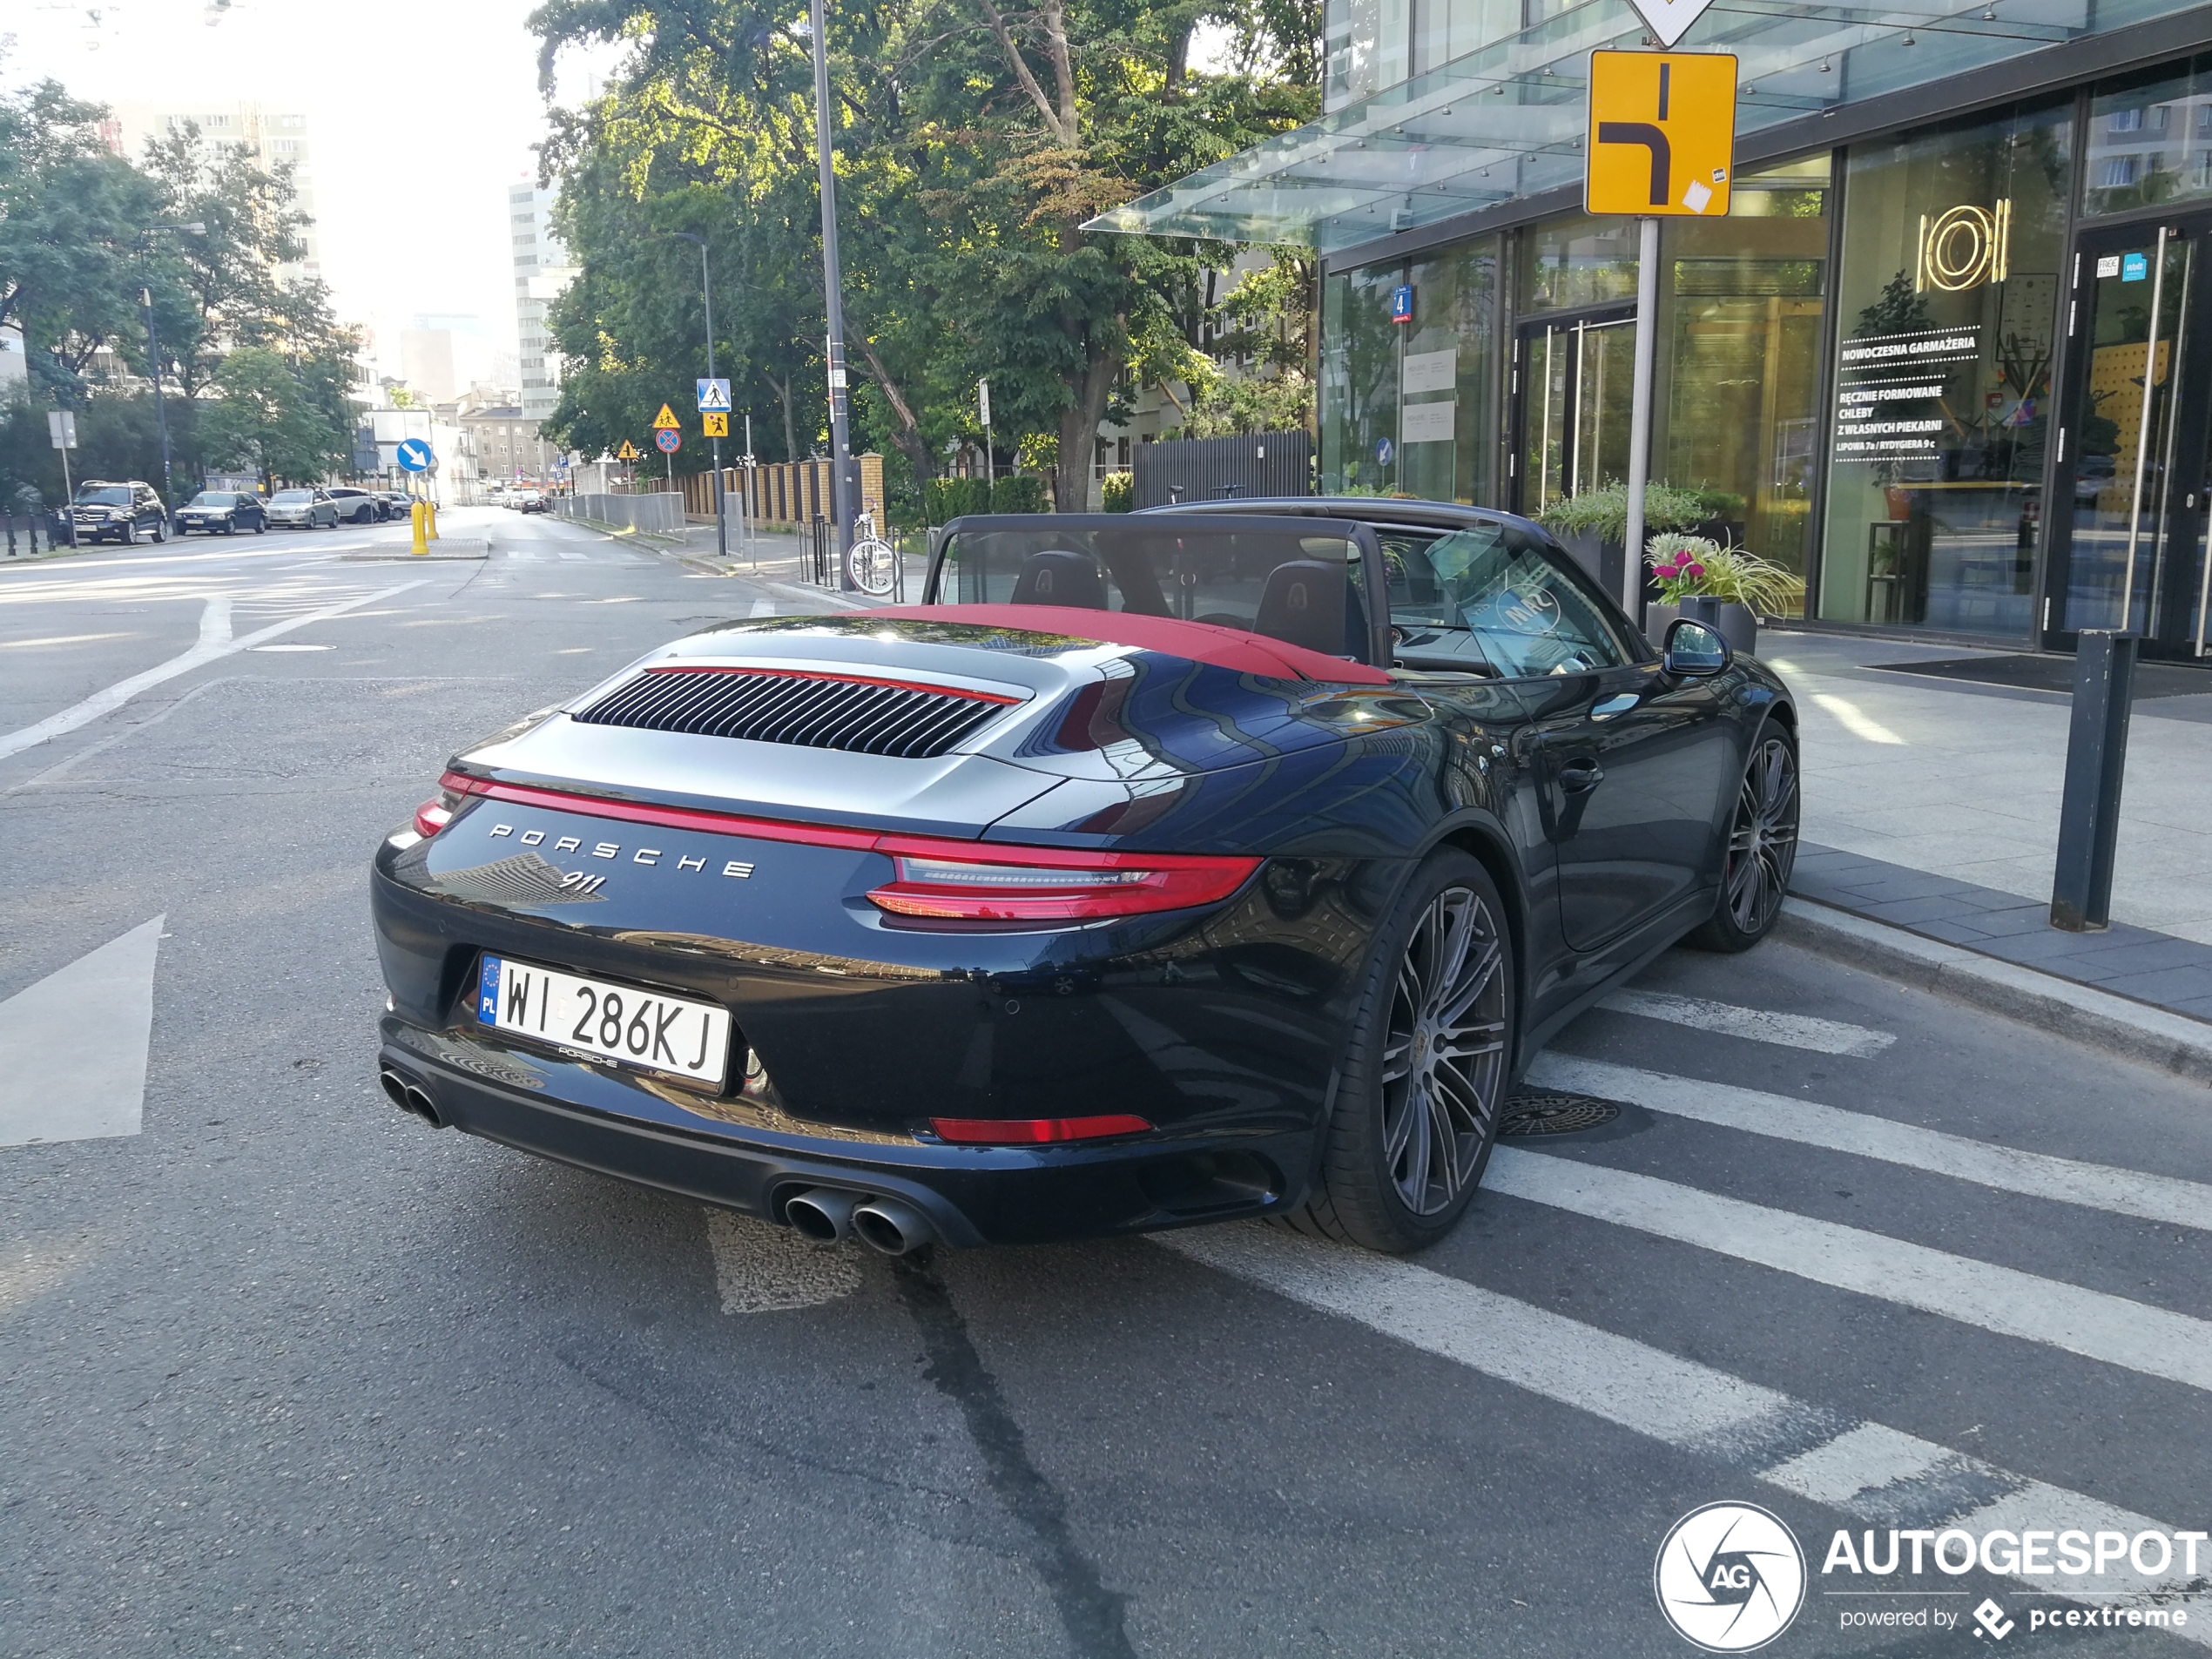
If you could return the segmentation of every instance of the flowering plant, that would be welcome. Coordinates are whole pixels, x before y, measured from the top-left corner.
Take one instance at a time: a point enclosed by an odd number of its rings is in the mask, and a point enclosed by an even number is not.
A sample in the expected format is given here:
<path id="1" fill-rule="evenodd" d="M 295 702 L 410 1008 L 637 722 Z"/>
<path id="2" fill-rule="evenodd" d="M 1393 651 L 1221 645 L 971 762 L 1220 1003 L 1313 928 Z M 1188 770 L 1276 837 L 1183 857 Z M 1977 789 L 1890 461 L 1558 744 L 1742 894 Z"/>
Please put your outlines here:
<path id="1" fill-rule="evenodd" d="M 1709 538 L 1667 531 L 1649 538 L 1647 546 L 1647 561 L 1660 589 L 1662 603 L 1677 605 L 1685 597 L 1703 596 L 1710 563 L 1722 553 L 1718 544 Z"/>

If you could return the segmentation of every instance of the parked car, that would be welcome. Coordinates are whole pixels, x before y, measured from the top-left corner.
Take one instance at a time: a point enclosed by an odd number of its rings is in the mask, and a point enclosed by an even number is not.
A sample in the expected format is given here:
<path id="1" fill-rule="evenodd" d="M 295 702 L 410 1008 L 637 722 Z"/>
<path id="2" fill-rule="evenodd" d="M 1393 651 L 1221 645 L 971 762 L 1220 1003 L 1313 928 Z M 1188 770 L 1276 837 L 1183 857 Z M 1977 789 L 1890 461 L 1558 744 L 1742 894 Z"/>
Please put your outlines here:
<path id="1" fill-rule="evenodd" d="M 327 490 L 318 487 L 289 489 L 278 491 L 268 500 L 268 523 L 274 528 L 335 528 L 339 519 L 339 507 Z"/>
<path id="2" fill-rule="evenodd" d="M 1697 620 L 1677 619 L 1659 651 L 1547 533 L 1506 515 L 1370 498 L 1342 510 L 962 517 L 946 527 L 919 606 L 722 624 L 653 651 L 617 675 L 455 756 L 433 797 L 374 853 L 371 901 L 387 985 L 380 1081 L 395 1103 L 430 1123 L 895 1255 L 920 1244 L 1037 1242 L 1279 1214 L 1305 1231 L 1390 1251 L 1419 1249 L 1451 1231 L 1480 1183 L 1513 1083 L 1554 1033 L 1678 939 L 1741 951 L 1772 930 L 1791 871 L 1799 813 L 1795 708 L 1781 679 Z"/>
<path id="3" fill-rule="evenodd" d="M 513 503 L 518 510 L 523 513 L 546 513 L 549 509 L 549 503 L 543 493 L 535 489 L 524 489 L 514 492 Z"/>
<path id="4" fill-rule="evenodd" d="M 374 493 L 358 488 L 334 486 L 326 492 L 334 503 L 341 522 L 365 524 L 379 522 L 383 516 Z"/>
<path id="5" fill-rule="evenodd" d="M 241 529 L 249 529 L 258 534 L 266 531 L 268 523 L 266 508 L 258 496 L 247 491 L 202 490 L 175 516 L 179 536 L 198 530 L 209 534 L 233 534 Z"/>
<path id="6" fill-rule="evenodd" d="M 156 543 L 165 542 L 169 529 L 168 511 L 152 486 L 142 481 L 114 482 L 88 480 L 79 486 L 71 507 L 76 540 L 80 543 L 109 540 L 133 545 L 144 536 Z"/>
<path id="7" fill-rule="evenodd" d="M 374 492 L 380 507 L 380 516 L 386 520 L 399 520 L 410 518 L 414 498 L 404 492 L 387 490 Z"/>

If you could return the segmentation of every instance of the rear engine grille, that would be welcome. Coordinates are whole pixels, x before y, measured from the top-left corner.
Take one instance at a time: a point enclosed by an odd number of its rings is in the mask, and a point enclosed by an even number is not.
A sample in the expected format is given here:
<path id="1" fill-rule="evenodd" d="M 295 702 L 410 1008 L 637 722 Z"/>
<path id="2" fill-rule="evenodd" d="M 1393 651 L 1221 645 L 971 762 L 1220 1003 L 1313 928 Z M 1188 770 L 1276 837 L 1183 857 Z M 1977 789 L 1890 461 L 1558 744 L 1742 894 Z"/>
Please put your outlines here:
<path id="1" fill-rule="evenodd" d="M 581 722 L 825 748 L 904 758 L 939 757 L 1016 700 L 1013 698 L 870 678 L 766 669 L 669 667 L 651 669 L 602 698 L 574 717 Z"/>

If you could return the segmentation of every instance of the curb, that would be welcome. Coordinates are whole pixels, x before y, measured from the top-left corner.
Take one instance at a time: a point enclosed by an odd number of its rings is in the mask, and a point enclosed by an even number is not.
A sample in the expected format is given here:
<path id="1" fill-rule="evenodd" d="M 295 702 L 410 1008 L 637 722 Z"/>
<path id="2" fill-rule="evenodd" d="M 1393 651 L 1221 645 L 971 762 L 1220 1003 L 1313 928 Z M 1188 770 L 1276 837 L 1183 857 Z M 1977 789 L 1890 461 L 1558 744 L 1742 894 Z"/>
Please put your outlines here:
<path id="1" fill-rule="evenodd" d="M 2041 1029 L 2202 1083 L 2212 1083 L 2212 1025 L 1851 914 L 1811 900 L 1786 898 L 1773 936 L 1891 979 L 2035 1026 Z"/>

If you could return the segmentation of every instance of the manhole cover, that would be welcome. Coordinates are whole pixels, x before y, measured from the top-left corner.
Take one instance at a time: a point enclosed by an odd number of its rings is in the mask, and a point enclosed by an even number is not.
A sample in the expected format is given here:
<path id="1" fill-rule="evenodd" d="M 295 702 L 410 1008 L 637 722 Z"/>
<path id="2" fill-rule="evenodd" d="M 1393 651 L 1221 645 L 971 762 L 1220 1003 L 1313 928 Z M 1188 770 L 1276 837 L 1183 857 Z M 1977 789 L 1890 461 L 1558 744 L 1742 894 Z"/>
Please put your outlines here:
<path id="1" fill-rule="evenodd" d="M 1621 1114 L 1620 1103 L 1580 1094 L 1524 1092 L 1510 1096 L 1499 1131 L 1501 1136 L 1516 1137 L 1568 1134 L 1595 1129 L 1616 1119 Z"/>

